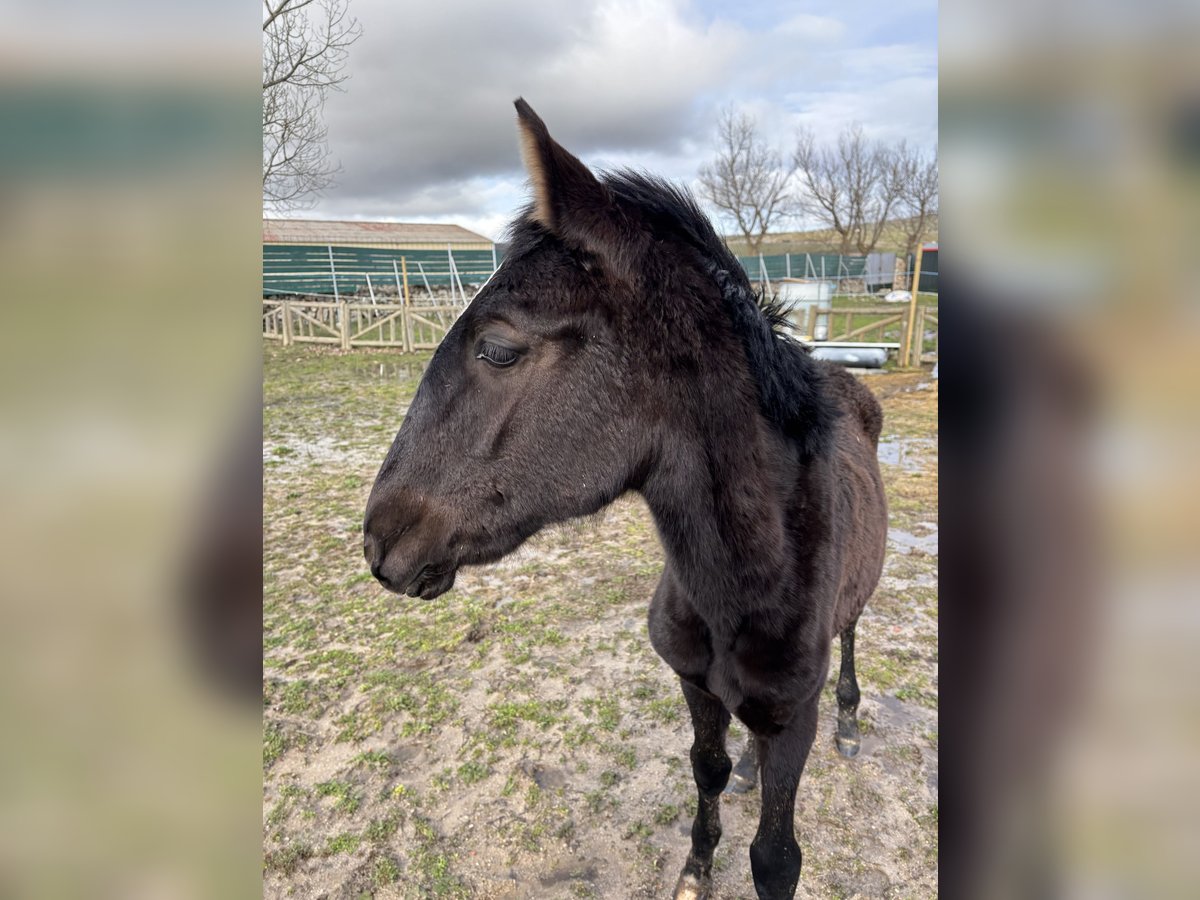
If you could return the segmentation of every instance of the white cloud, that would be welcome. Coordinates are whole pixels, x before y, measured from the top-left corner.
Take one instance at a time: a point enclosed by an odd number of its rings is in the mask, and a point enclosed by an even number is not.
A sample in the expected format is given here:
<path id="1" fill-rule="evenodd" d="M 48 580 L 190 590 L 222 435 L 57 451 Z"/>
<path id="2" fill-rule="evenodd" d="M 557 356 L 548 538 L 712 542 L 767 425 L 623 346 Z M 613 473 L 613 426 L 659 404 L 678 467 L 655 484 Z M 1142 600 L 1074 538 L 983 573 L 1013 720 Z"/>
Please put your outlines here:
<path id="1" fill-rule="evenodd" d="M 523 94 L 543 116 L 557 139 L 592 165 L 643 167 L 689 184 L 712 151 L 712 130 L 720 107 L 731 102 L 755 111 L 767 133 L 785 148 L 802 122 L 833 133 L 849 120 L 859 119 L 872 134 L 930 143 L 936 139 L 936 42 L 863 44 L 861 34 L 887 26 L 888 10 L 904 16 L 911 3 L 880 7 L 874 29 L 866 28 L 861 4 L 795 13 L 792 4 L 757 5 L 754 20 L 732 21 L 725 10 L 708 15 L 687 0 L 508 0 L 454 0 L 425 4 L 397 4 L 390 0 L 354 0 L 353 10 L 363 23 L 364 37 L 353 47 L 347 93 L 331 98 L 327 111 L 332 148 L 344 168 L 339 184 L 318 206 L 314 214 L 457 222 L 494 238 L 525 199 L 511 100 Z"/>

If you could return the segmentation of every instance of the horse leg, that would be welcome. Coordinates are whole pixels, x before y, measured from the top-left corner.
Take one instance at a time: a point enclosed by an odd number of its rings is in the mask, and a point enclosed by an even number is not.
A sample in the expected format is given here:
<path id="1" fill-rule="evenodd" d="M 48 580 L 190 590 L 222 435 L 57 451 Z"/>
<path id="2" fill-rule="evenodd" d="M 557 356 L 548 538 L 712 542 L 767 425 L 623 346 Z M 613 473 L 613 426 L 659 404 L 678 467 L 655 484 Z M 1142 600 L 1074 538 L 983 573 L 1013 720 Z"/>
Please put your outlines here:
<path id="1" fill-rule="evenodd" d="M 857 716 L 860 694 L 855 672 L 854 653 L 855 631 L 857 619 L 841 633 L 841 655 L 840 672 L 836 690 L 838 705 L 838 723 L 835 741 L 838 752 L 846 758 L 852 758 L 858 754 L 860 747 L 860 737 Z"/>
<path id="2" fill-rule="evenodd" d="M 783 731 L 775 735 L 757 739 L 762 793 L 759 827 L 750 848 L 751 871 L 759 900 L 793 900 L 800 873 L 802 854 L 794 835 L 795 800 L 799 779 L 816 734 L 818 702 L 818 692 L 798 710 L 796 715 Z"/>
<path id="3" fill-rule="evenodd" d="M 684 680 L 682 688 L 692 718 L 694 739 L 690 755 L 699 798 L 697 813 L 691 830 L 692 846 L 675 889 L 674 900 L 704 900 L 710 896 L 712 858 L 722 831 L 719 816 L 719 797 L 729 778 L 731 763 L 725 749 L 725 740 L 730 714 L 718 699 Z"/>
<path id="4" fill-rule="evenodd" d="M 758 765 L 755 736 L 751 735 L 738 761 L 734 767 L 725 793 L 738 794 L 749 792 L 756 786 L 758 778 Z"/>

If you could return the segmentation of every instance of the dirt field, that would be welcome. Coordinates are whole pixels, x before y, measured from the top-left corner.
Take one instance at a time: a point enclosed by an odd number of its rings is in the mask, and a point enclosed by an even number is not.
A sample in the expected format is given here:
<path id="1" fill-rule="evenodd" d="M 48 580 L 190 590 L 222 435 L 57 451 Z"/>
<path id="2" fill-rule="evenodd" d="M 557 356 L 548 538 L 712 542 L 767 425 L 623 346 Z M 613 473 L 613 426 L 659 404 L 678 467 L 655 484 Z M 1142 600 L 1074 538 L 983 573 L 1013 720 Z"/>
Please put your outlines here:
<path id="1" fill-rule="evenodd" d="M 361 516 L 372 481 L 419 380 L 423 357 L 271 347 L 264 349 L 264 895 L 270 897 L 650 898 L 668 896 L 687 852 L 695 795 L 688 759 L 691 725 L 675 678 L 647 643 L 645 616 L 663 556 L 641 499 L 622 499 L 600 518 L 552 530 L 500 565 L 460 572 L 455 590 L 431 602 L 390 596 L 367 573 L 361 551 Z M 858 627 L 863 753 L 849 762 L 833 751 L 836 711 L 831 679 L 822 697 L 820 731 L 801 784 L 795 822 L 805 861 L 797 897 L 929 898 L 937 895 L 937 385 L 923 375 L 868 376 L 885 409 L 883 460 L 893 534 L 883 580 Z M 754 898 L 747 851 L 757 824 L 758 792 L 723 798 L 724 835 L 714 863 L 717 898 Z M 747 735 L 734 723 L 729 750 L 739 753 Z"/>

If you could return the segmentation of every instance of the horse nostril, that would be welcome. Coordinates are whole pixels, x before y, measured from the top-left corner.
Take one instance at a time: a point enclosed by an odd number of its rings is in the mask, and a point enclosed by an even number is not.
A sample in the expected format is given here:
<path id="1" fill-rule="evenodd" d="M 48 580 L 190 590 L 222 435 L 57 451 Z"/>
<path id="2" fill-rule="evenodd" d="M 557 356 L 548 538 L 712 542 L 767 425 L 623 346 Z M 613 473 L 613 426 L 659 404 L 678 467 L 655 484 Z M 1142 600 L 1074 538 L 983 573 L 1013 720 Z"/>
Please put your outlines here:
<path id="1" fill-rule="evenodd" d="M 372 573 L 378 577 L 379 560 L 378 543 L 374 537 L 368 534 L 364 538 L 363 550 L 365 559 L 371 569 Z"/>

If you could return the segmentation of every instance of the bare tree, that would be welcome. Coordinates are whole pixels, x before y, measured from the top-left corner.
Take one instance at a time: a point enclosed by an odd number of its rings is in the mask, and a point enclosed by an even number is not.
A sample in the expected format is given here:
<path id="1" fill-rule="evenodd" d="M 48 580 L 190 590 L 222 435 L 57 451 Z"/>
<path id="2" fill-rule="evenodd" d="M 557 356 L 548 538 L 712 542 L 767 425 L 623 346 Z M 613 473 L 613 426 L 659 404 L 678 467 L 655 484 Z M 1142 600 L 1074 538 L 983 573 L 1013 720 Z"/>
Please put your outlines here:
<path id="1" fill-rule="evenodd" d="M 840 134 L 834 147 L 819 147 L 811 131 L 800 131 L 793 161 L 806 191 L 801 207 L 835 232 L 840 242 L 839 252 L 865 254 L 873 251 L 900 196 L 903 173 L 902 154 L 895 149 L 865 138 L 861 125 L 854 124 Z"/>
<path id="2" fill-rule="evenodd" d="M 722 113 L 718 123 L 717 155 L 713 162 L 702 167 L 699 174 L 701 193 L 735 223 L 753 254 L 759 253 L 763 239 L 773 225 L 790 215 L 790 200 L 789 187 L 792 171 L 786 167 L 780 155 L 759 136 L 754 119 L 746 114 L 727 109 Z"/>
<path id="3" fill-rule="evenodd" d="M 349 0 L 264 0 L 263 89 L 263 205 L 280 211 L 310 205 L 317 193 L 331 185 L 338 168 L 329 153 L 323 110 L 329 93 L 339 89 L 348 76 L 345 71 L 350 46 L 361 34 L 361 27 L 348 11 Z"/>
<path id="4" fill-rule="evenodd" d="M 898 152 L 901 168 L 902 178 L 897 210 L 897 221 L 905 238 L 904 259 L 915 253 L 918 246 L 936 226 L 939 204 L 939 180 L 937 151 L 935 147 L 931 156 L 926 156 L 918 151 L 910 151 L 903 143 Z"/>

